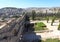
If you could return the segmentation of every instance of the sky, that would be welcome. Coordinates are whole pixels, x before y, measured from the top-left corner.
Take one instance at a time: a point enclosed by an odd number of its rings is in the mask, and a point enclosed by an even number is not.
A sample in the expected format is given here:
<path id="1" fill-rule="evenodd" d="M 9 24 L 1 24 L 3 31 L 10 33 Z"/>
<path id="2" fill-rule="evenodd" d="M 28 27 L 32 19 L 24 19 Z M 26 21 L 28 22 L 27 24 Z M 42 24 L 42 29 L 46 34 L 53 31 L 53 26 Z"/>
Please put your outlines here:
<path id="1" fill-rule="evenodd" d="M 60 7 L 60 0 L 0 0 L 0 8 L 7 7 L 13 7 L 22 8 L 35 7 Z"/>

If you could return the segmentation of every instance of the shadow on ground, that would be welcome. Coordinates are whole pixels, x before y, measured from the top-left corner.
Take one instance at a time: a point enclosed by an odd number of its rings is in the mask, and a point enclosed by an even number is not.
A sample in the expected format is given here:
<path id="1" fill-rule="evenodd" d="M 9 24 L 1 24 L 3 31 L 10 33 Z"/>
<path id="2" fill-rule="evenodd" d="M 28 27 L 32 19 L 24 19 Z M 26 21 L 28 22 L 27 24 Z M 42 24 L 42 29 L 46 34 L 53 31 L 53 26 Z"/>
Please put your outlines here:
<path id="1" fill-rule="evenodd" d="M 23 35 L 23 42 L 41 42 L 41 36 L 40 35 L 36 35 L 35 31 L 34 33 L 34 27 L 33 29 L 34 24 L 29 24 L 28 23 L 27 28 L 26 27 Z"/>

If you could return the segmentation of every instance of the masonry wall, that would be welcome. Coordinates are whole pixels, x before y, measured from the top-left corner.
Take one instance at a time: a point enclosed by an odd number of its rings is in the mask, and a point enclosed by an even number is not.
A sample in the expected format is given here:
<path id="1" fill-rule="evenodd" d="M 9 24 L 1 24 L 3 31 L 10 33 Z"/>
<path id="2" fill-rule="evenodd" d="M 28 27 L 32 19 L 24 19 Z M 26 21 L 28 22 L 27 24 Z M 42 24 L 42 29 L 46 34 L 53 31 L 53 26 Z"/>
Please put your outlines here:
<path id="1" fill-rule="evenodd" d="M 22 37 L 24 32 L 23 32 L 25 27 L 26 21 L 29 21 L 27 20 L 26 19 L 26 15 L 23 15 L 23 16 L 14 21 L 12 21 L 9 25 L 8 27 L 8 25 L 4 27 L 4 28 L 0 30 L 0 42 L 22 42 Z M 16 30 L 17 34 L 15 36 L 14 34 L 14 30 Z"/>

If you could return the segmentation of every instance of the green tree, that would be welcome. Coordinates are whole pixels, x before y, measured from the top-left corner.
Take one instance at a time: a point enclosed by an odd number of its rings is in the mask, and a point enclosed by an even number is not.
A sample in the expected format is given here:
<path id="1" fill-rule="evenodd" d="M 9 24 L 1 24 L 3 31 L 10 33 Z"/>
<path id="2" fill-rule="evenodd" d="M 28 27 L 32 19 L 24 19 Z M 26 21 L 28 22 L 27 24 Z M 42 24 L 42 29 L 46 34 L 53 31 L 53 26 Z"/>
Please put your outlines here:
<path id="1" fill-rule="evenodd" d="M 48 16 L 46 19 L 48 24 L 49 18 Z"/>
<path id="2" fill-rule="evenodd" d="M 52 20 L 51 25 L 52 26 L 56 18 L 55 15 Z"/>
<path id="3" fill-rule="evenodd" d="M 32 20 L 35 20 L 35 14 L 36 14 L 35 10 L 32 10 Z"/>
<path id="4" fill-rule="evenodd" d="M 58 26 L 58 30 L 60 30 L 60 23 Z"/>
<path id="5" fill-rule="evenodd" d="M 59 22 L 60 24 L 60 20 L 59 18 Z"/>
<path id="6" fill-rule="evenodd" d="M 49 19 L 48 15 L 46 18 L 48 24 Z M 47 15 L 47 11 L 46 9 L 46 13 Z"/>

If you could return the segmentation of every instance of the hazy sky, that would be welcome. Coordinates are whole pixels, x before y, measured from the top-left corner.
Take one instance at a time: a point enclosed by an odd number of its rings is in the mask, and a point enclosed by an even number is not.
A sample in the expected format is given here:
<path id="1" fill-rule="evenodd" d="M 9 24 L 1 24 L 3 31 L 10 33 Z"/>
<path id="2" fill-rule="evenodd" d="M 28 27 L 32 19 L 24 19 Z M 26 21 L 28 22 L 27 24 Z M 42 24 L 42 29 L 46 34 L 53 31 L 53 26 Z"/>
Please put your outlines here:
<path id="1" fill-rule="evenodd" d="M 0 8 L 7 7 L 14 7 L 21 8 L 34 7 L 60 7 L 60 0 L 0 0 Z"/>

